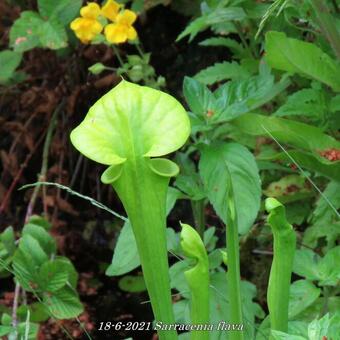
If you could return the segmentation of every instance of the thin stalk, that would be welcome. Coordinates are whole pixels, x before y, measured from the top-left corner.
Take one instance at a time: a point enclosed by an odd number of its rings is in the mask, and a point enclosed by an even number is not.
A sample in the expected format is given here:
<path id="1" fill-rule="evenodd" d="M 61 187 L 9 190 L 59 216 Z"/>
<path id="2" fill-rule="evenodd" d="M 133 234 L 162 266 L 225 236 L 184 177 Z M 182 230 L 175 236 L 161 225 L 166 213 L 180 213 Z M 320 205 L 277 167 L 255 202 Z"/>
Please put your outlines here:
<path id="1" fill-rule="evenodd" d="M 144 57 L 144 53 L 140 45 L 140 43 L 136 43 L 135 45 L 138 52 L 142 58 Z"/>
<path id="2" fill-rule="evenodd" d="M 228 298 L 230 306 L 230 318 L 229 323 L 234 324 L 243 325 L 243 321 L 241 297 L 240 278 L 240 268 L 239 247 L 238 228 L 236 208 L 234 198 L 232 183 L 228 168 L 226 164 L 228 175 L 229 173 L 227 186 L 228 190 L 227 205 L 227 239 L 226 241 L 227 245 L 227 265 L 228 269 L 227 273 L 228 291 Z M 231 331 L 229 334 L 229 340 L 244 340 L 243 331 Z"/>
<path id="3" fill-rule="evenodd" d="M 287 332 L 288 328 L 288 315 L 289 295 L 293 262 L 296 245 L 296 236 L 292 227 L 287 221 L 285 215 L 285 208 L 280 202 L 273 198 L 268 198 L 265 203 L 267 212 L 269 212 L 268 221 L 272 229 L 273 235 L 273 245 L 274 253 L 270 274 L 267 295 L 268 306 L 271 326 L 271 330 L 275 330 L 283 332 Z"/>
<path id="4" fill-rule="evenodd" d="M 320 26 L 321 31 L 329 42 L 337 57 L 340 61 L 340 35 L 335 25 L 335 21 L 333 17 L 329 12 L 328 8 L 325 1 L 315 0 L 310 0 L 312 6 L 314 10 L 315 14 Z"/>
<path id="5" fill-rule="evenodd" d="M 202 240 L 203 240 L 205 228 L 205 200 L 203 199 L 204 200 L 192 201 L 191 200 L 191 205 L 196 229 Z"/>
<path id="6" fill-rule="evenodd" d="M 234 21 L 233 20 L 233 24 L 234 24 L 241 41 L 245 49 L 247 49 L 250 55 L 252 55 L 255 59 L 257 54 L 253 46 L 250 46 L 247 41 L 242 31 L 242 27 L 241 26 L 238 22 Z"/>
<path id="7" fill-rule="evenodd" d="M 121 67 L 124 67 L 124 63 L 120 55 L 119 51 L 115 45 L 113 44 L 111 45 L 114 52 L 118 60 Z"/>
<path id="8" fill-rule="evenodd" d="M 14 298 L 13 302 L 12 313 L 12 325 L 14 328 L 13 336 L 12 339 L 15 340 L 16 340 L 18 336 L 18 332 L 17 328 L 18 324 L 17 315 L 18 301 L 19 303 L 20 288 L 21 288 L 19 283 L 17 282 L 15 286 Z"/>
<path id="9" fill-rule="evenodd" d="M 64 105 L 64 101 L 62 101 L 57 107 L 54 112 L 51 119 L 47 132 L 43 148 L 42 163 L 41 170 L 38 176 L 38 182 L 42 182 L 46 181 L 46 176 L 48 168 L 48 158 L 50 146 L 52 139 L 53 133 L 56 123 L 57 116 Z M 36 199 L 38 195 L 40 189 L 40 185 L 35 187 L 30 200 L 27 210 L 25 218 L 25 223 L 27 223 L 30 216 L 32 215 Z"/>
<path id="10" fill-rule="evenodd" d="M 142 266 L 143 274 L 150 299 L 156 322 L 158 321 L 167 324 L 174 324 L 174 318 L 172 305 L 166 242 L 166 196 L 169 179 L 168 177 L 162 177 L 152 172 L 148 166 L 144 157 L 136 158 L 132 156 L 124 164 L 124 170 L 121 176 L 113 185 L 124 206 L 132 226 Z M 167 331 L 159 331 L 159 336 L 160 340 L 172 340 L 177 339 L 177 334 L 175 330 Z"/>

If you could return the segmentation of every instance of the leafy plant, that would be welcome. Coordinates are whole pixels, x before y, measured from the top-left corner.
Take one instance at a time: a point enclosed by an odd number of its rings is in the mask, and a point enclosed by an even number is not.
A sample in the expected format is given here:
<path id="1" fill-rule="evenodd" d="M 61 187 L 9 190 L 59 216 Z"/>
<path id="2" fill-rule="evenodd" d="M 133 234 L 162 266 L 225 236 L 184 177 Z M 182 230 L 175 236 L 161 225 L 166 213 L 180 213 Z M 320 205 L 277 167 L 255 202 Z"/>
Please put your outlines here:
<path id="1" fill-rule="evenodd" d="M 13 320 L 9 310 L 5 309 L 2 315 L 0 330 L 0 335 L 12 337 L 15 333 L 25 338 L 28 331 L 28 338 L 35 339 L 39 329 L 39 323 L 51 317 L 57 319 L 67 319 L 76 317 L 83 311 L 83 307 L 79 300 L 78 294 L 76 290 L 78 275 L 73 265 L 68 258 L 56 255 L 56 243 L 48 231 L 50 226 L 46 220 L 37 216 L 32 216 L 23 229 L 20 238 L 16 242 L 13 227 L 8 227 L 1 234 L 0 249 L 0 273 L 1 277 L 13 274 L 15 282 L 34 298 L 35 302 L 29 304 L 24 300 L 18 310 L 19 322 Z"/>
<path id="2" fill-rule="evenodd" d="M 23 11 L 20 16 L 13 25 L 10 32 L 10 46 L 17 52 L 24 52 L 37 47 L 43 47 L 55 50 L 66 47 L 68 42 L 66 27 L 76 15 L 80 8 L 82 2 L 79 0 L 74 1 L 70 0 L 64 0 L 60 1 L 56 4 L 48 0 L 38 0 L 38 12 L 30 11 Z"/>

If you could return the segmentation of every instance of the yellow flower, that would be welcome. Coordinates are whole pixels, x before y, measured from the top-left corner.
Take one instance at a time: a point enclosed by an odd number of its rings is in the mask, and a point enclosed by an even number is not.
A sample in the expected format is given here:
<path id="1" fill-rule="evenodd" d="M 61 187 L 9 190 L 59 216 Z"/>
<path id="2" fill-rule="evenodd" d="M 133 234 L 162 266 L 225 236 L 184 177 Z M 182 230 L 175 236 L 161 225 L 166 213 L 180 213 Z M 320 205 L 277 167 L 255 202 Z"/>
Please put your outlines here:
<path id="1" fill-rule="evenodd" d="M 70 25 L 71 28 L 75 33 L 78 39 L 80 39 L 82 43 L 87 43 L 93 39 L 97 34 L 101 33 L 103 27 L 101 23 L 96 20 L 99 15 L 101 14 L 101 10 L 99 5 L 94 2 L 90 2 L 85 6 L 81 8 L 80 12 L 81 16 L 72 21 Z"/>
<path id="2" fill-rule="evenodd" d="M 101 14 L 105 17 L 111 20 L 111 21 L 115 21 L 116 18 L 120 8 L 122 6 L 113 0 L 107 0 L 107 1 L 101 10 Z"/>
<path id="3" fill-rule="evenodd" d="M 97 3 L 93 2 L 90 2 L 85 6 L 81 8 L 80 13 L 83 18 L 94 19 L 95 19 L 99 16 L 101 12 L 100 7 Z"/>
<path id="4" fill-rule="evenodd" d="M 117 44 L 126 42 L 128 40 L 133 40 L 137 38 L 137 33 L 132 24 L 136 21 L 137 15 L 133 11 L 129 10 L 125 10 L 116 16 L 115 23 L 107 25 L 104 32 L 107 40 L 112 43 Z"/>
<path id="5" fill-rule="evenodd" d="M 78 39 L 80 39 L 82 43 L 87 43 L 90 41 L 98 34 L 102 31 L 103 27 L 97 20 L 89 18 L 85 18 L 83 17 L 81 18 L 77 18 L 71 22 L 71 28 L 75 33 Z"/>

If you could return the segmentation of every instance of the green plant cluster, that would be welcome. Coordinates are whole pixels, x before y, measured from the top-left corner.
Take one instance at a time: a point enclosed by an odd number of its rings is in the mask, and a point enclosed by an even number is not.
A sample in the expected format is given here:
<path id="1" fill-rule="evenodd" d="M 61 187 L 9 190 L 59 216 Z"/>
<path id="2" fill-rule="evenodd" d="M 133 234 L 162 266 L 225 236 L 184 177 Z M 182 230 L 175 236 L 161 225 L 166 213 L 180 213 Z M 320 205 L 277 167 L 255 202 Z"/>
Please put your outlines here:
<path id="1" fill-rule="evenodd" d="M 17 325 L 13 325 L 12 313 L 11 309 L 1 305 L 1 314 L 0 336 L 18 337 L 24 339 L 36 339 L 39 328 L 39 323 L 45 321 L 50 318 L 59 319 L 75 318 L 84 310 L 78 296 L 77 289 L 78 274 L 69 258 L 58 256 L 56 242 L 49 232 L 51 226 L 44 218 L 33 215 L 23 228 L 19 240 L 15 235 L 12 227 L 6 228 L 0 235 L 0 261 L 1 277 L 13 275 L 15 283 L 24 289 L 25 298 L 18 301 L 16 320 Z"/>

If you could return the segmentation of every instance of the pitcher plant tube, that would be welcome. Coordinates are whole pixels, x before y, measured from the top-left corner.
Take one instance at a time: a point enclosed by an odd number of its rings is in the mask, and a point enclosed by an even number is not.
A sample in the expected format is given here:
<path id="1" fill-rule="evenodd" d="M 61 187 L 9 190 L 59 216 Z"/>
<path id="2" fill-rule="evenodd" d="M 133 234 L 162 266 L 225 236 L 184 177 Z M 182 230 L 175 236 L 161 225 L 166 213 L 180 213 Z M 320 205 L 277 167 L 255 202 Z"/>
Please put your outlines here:
<path id="1" fill-rule="evenodd" d="M 187 257 L 195 261 L 193 267 L 184 272 L 185 277 L 190 289 L 191 299 L 191 325 L 209 325 L 209 262 L 208 255 L 203 242 L 198 232 L 190 226 L 186 224 L 181 224 L 182 229 L 181 234 L 181 246 L 184 253 Z M 192 330 L 190 338 L 192 340 L 209 340 L 209 331 L 205 330 Z"/>
<path id="2" fill-rule="evenodd" d="M 111 184 L 122 202 L 132 226 L 141 262 L 144 277 L 156 321 L 160 321 L 167 324 L 174 323 L 169 277 L 166 241 L 166 197 L 170 177 L 177 175 L 179 168 L 174 162 L 164 158 L 156 158 L 176 151 L 185 143 L 190 133 L 190 123 L 186 111 L 176 99 L 165 93 L 148 87 L 136 85 L 123 80 L 114 88 L 97 101 L 90 109 L 82 123 L 71 132 L 71 140 L 74 146 L 87 157 L 95 161 L 109 166 L 101 177 L 101 181 L 106 184 Z M 177 339 L 176 331 L 159 331 L 160 339 L 168 340 Z"/>
<path id="3" fill-rule="evenodd" d="M 274 198 L 267 198 L 265 202 L 266 209 L 269 214 L 267 220 L 272 229 L 273 235 L 273 247 L 274 251 L 273 260 L 271 268 L 267 293 L 267 297 L 270 321 L 271 325 L 271 330 L 286 332 L 288 331 L 288 318 L 289 296 L 290 287 L 293 263 L 296 246 L 296 235 L 292 225 L 288 223 L 285 212 L 285 208 L 279 201 Z"/>

